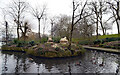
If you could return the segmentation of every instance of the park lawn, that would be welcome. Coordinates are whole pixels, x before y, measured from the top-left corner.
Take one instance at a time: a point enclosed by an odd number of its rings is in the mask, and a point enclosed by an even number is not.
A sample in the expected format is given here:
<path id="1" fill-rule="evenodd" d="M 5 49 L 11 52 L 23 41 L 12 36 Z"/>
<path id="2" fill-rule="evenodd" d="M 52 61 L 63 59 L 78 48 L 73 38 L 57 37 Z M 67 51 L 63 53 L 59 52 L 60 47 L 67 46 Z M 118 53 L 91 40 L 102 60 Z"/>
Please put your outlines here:
<path id="1" fill-rule="evenodd" d="M 91 36 L 93 37 L 83 38 L 84 37 L 78 38 L 73 38 L 72 41 L 73 43 L 77 43 L 81 41 L 81 42 L 86 41 L 95 41 L 96 40 L 96 36 Z M 99 39 L 112 38 L 116 38 L 120 37 L 120 34 L 113 34 L 109 35 L 102 35 L 98 36 L 98 40 Z"/>

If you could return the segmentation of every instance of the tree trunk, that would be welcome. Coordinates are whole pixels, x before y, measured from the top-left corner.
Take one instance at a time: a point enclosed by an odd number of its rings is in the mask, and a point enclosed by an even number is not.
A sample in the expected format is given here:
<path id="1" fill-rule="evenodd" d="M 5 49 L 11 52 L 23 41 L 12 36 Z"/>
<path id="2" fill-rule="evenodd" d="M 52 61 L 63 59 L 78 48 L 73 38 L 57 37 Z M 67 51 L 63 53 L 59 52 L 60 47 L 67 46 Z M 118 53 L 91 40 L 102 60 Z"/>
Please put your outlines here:
<path id="1" fill-rule="evenodd" d="M 120 28 L 117 18 L 116 21 L 118 31 L 118 34 L 120 34 Z"/>
<path id="2" fill-rule="evenodd" d="M 38 28 L 38 35 L 40 40 L 41 40 L 40 31 L 40 19 L 38 18 L 39 27 Z"/>
<path id="3" fill-rule="evenodd" d="M 105 36 L 107 33 L 107 29 L 105 27 L 104 32 L 105 30 Z"/>
<path id="4" fill-rule="evenodd" d="M 102 22 L 100 22 L 103 33 L 104 36 L 105 34 L 104 28 Z"/>
<path id="5" fill-rule="evenodd" d="M 103 35 L 105 35 L 104 26 L 103 28 L 102 19 L 102 13 L 101 11 L 100 23 L 102 29 Z"/>
<path id="6" fill-rule="evenodd" d="M 102 30 L 104 36 L 105 34 L 105 33 L 102 21 L 102 13 L 101 11 L 100 23 Z"/>
<path id="7" fill-rule="evenodd" d="M 22 38 L 24 41 L 24 43 L 26 39 L 25 35 L 25 32 L 22 32 Z"/>
<path id="8" fill-rule="evenodd" d="M 97 16 L 96 28 L 96 39 L 98 39 L 98 18 Z"/>
<path id="9" fill-rule="evenodd" d="M 51 36 L 53 39 L 53 23 L 51 23 Z"/>
<path id="10" fill-rule="evenodd" d="M 19 24 L 17 27 L 17 35 L 18 41 L 20 39 L 19 30 Z"/>
<path id="11" fill-rule="evenodd" d="M 73 7 L 72 18 L 72 22 L 70 31 L 69 44 L 68 48 L 71 52 L 71 49 L 72 37 L 73 32 L 74 22 L 75 10 L 74 11 L 75 7 L 74 2 L 73 0 Z"/>
<path id="12" fill-rule="evenodd" d="M 120 33 L 120 28 L 118 20 L 120 21 L 120 19 L 117 17 L 116 17 L 116 14 L 115 14 L 113 10 L 113 15 L 115 19 L 117 25 L 118 33 L 119 35 Z M 117 15 L 118 16 L 120 15 Z"/>
<path id="13" fill-rule="evenodd" d="M 70 37 L 69 33 L 70 35 L 70 29 L 69 31 L 70 27 L 68 27 L 67 30 L 67 35 L 66 36 L 69 41 L 69 35 Z"/>
<path id="14" fill-rule="evenodd" d="M 8 43 L 8 23 L 9 22 L 5 21 L 6 29 L 6 46 Z"/>
<path id="15" fill-rule="evenodd" d="M 100 17 L 98 18 L 100 18 L 100 22 L 103 33 L 104 36 L 105 34 L 104 28 L 102 22 L 103 13 L 103 9 L 102 11 L 103 7 L 102 2 L 100 2 L 100 10 L 99 8 L 100 13 Z"/>
<path id="16" fill-rule="evenodd" d="M 68 49 L 71 50 L 71 46 L 72 40 L 73 28 L 73 26 L 71 26 L 70 36 L 69 41 L 69 45 Z"/>

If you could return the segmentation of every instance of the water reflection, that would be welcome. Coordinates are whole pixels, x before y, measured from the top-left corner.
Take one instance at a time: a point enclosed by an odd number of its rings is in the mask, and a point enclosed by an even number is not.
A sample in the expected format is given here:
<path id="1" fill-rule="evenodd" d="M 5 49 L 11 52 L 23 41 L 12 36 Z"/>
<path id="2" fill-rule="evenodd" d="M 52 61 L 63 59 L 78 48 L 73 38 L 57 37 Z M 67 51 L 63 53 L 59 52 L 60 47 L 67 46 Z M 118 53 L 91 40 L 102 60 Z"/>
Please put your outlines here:
<path id="1" fill-rule="evenodd" d="M 5 73 L 116 73 L 116 71 L 119 67 L 120 63 L 119 62 L 119 58 L 118 60 L 119 55 L 115 54 L 104 53 L 93 51 L 89 51 L 85 53 L 85 54 L 78 57 L 62 59 L 45 59 L 32 57 L 32 58 L 28 56 L 27 56 L 23 53 L 8 52 L 4 52 L 0 53 L 0 60 L 1 60 L 0 62 L 2 62 L 0 66 L 2 66 L 2 71 L 0 72 Z"/>
<path id="2" fill-rule="evenodd" d="M 0 52 L 0 75 L 2 72 L 2 56 L 1 58 L 2 54 L 1 56 L 1 50 Z M 0 41 L 0 50 L 1 48 L 2 43 Z"/>

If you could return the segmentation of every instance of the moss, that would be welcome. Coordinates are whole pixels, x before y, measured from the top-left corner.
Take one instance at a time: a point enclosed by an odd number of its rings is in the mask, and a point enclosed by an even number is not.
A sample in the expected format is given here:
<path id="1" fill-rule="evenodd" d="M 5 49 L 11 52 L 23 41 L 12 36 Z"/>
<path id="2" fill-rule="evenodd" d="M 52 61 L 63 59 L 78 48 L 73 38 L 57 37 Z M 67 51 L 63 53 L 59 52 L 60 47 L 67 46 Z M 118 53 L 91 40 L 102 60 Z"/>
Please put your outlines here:
<path id="1" fill-rule="evenodd" d="M 63 52 L 58 52 L 57 55 L 57 57 L 64 57 L 63 54 Z"/>
<path id="2" fill-rule="evenodd" d="M 56 52 L 45 52 L 45 57 L 57 57 L 57 56 Z"/>
<path id="3" fill-rule="evenodd" d="M 55 48 L 56 51 L 60 51 L 61 49 L 58 47 Z"/>
<path id="4" fill-rule="evenodd" d="M 26 53 L 28 54 L 35 55 L 35 51 L 31 49 L 29 49 L 29 51 L 28 49 Z"/>
<path id="5" fill-rule="evenodd" d="M 87 51 L 83 48 L 84 49 L 80 50 L 82 54 L 83 54 Z"/>
<path id="6" fill-rule="evenodd" d="M 80 50 L 73 53 L 75 54 L 72 55 L 76 56 L 81 54 L 81 51 Z"/>
<path id="7" fill-rule="evenodd" d="M 3 50 L 13 50 L 22 51 L 24 50 L 20 47 L 12 47 L 4 46 L 0 48 Z"/>
<path id="8" fill-rule="evenodd" d="M 66 51 L 65 51 L 63 56 L 71 56 L 72 55 L 70 51 L 68 50 Z"/>

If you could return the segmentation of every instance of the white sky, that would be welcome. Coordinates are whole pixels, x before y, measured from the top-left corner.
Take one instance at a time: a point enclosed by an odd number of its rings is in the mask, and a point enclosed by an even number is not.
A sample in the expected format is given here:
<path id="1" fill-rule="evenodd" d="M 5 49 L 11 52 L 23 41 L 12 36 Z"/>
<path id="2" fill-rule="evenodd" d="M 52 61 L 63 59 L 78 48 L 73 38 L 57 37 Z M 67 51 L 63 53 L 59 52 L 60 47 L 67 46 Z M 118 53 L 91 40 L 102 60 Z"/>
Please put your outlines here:
<path id="1" fill-rule="evenodd" d="M 49 17 L 50 18 L 54 16 L 60 15 L 61 14 L 72 15 L 71 10 L 72 12 L 72 0 L 27 0 L 25 1 L 30 2 L 28 3 L 34 7 L 38 6 L 39 4 L 40 7 L 44 4 L 48 5 L 47 6 L 47 14 Z M 34 17 L 33 19 L 33 16 L 29 16 L 29 20 L 33 23 L 31 24 L 34 24 L 34 29 L 32 29 L 36 32 L 38 32 L 38 27 L 37 29 L 38 26 L 37 21 Z M 10 1 L 13 1 L 11 0 L 0 0 L 0 7 L 2 7 L 2 8 L 7 6 L 8 5 Z M 116 25 L 113 25 L 113 28 L 110 32 L 109 30 L 110 35 L 112 33 L 113 34 L 117 33 L 117 29 Z M 50 27 L 50 23 L 47 23 L 47 27 L 48 27 L 46 32 L 44 32 L 48 34 L 51 28 Z M 42 29 L 43 25 L 41 23 L 41 34 L 43 32 Z M 0 20 L 4 18 L 0 17 Z M 84 1 L 86 0 L 82 0 Z M 1 15 L 1 11 L 0 13 Z"/>

